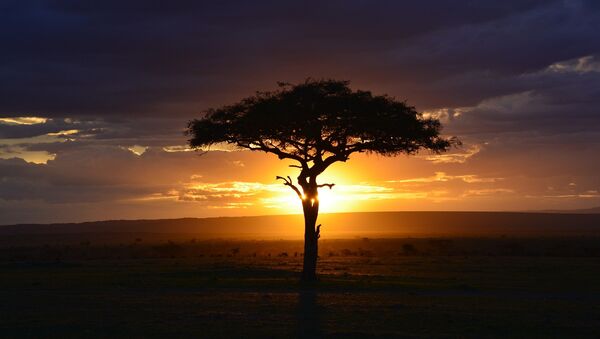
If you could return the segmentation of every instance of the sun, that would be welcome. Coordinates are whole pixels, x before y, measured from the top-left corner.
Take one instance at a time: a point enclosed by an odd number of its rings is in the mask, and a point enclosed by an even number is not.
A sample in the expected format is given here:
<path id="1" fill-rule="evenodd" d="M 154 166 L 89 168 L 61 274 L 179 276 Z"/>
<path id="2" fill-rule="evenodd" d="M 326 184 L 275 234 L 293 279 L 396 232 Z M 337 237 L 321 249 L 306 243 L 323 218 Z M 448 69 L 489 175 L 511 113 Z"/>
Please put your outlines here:
<path id="1" fill-rule="evenodd" d="M 347 189 L 353 186 L 353 176 L 347 171 L 344 172 L 334 167 L 327 170 L 329 171 L 318 177 L 318 183 L 336 183 L 332 188 L 324 187 L 320 188 L 318 199 L 320 213 L 327 213 L 351 211 L 356 206 L 356 201 Z M 278 210 L 286 214 L 303 214 L 301 201 L 298 198 L 289 188 L 282 185 L 282 186 L 276 189 L 270 197 L 263 199 L 263 205 L 269 208 Z"/>

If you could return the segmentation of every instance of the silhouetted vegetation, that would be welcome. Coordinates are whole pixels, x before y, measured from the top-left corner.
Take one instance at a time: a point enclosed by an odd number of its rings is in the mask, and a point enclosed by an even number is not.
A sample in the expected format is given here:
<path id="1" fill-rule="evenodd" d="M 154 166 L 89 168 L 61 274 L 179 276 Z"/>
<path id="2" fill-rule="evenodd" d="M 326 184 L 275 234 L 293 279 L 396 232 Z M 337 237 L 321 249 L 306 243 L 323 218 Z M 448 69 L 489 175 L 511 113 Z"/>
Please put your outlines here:
<path id="1" fill-rule="evenodd" d="M 14 245 L 0 247 L 0 260 L 17 261 L 51 261 L 158 258 L 191 258 L 216 257 L 242 259 L 275 257 L 287 259 L 297 264 L 301 263 L 303 255 L 303 246 L 301 241 L 283 241 L 279 240 L 261 241 L 205 240 L 201 241 L 182 238 L 178 240 L 167 239 L 141 243 L 131 242 L 125 239 L 108 243 L 72 242 L 76 239 L 65 238 L 64 242 L 32 246 Z M 489 237 L 485 238 L 421 238 L 399 239 L 371 239 L 366 244 L 363 239 L 341 240 L 323 240 L 321 246 L 325 258 L 376 257 L 380 258 L 401 256 L 513 256 L 530 257 L 534 256 L 547 257 L 600 257 L 600 238 L 594 237 L 512 238 L 508 237 Z M 175 237 L 168 234 L 169 239 Z"/>

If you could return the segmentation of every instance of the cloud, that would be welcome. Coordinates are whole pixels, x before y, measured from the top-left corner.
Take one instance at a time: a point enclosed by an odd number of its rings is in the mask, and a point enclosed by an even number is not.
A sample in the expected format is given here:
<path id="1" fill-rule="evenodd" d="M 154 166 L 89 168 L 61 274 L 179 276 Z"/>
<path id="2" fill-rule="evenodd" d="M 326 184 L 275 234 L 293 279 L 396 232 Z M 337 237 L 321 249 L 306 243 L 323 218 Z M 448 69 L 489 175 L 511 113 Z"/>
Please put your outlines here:
<path id="1" fill-rule="evenodd" d="M 74 135 L 80 133 L 80 131 L 76 129 L 71 129 L 69 130 L 63 130 L 56 132 L 47 133 L 46 135 L 51 136 L 65 136 Z"/>
<path id="2" fill-rule="evenodd" d="M 435 86 L 440 81 L 465 74 L 485 71 L 518 73 L 543 67 L 556 61 L 591 54 L 599 49 L 595 38 L 598 10 L 592 1 L 517 1 L 462 3 L 434 0 L 412 3 L 348 1 L 291 3 L 285 2 L 257 2 L 198 3 L 186 1 L 161 5 L 160 11 L 152 3 L 136 1 L 124 6 L 121 1 L 91 1 L 84 5 L 71 1 L 25 3 L 13 2 L 2 9 L 8 18 L 1 23 L 0 35 L 4 48 L 4 66 L 0 70 L 0 90 L 4 95 L 0 113 L 44 112 L 45 117 L 76 115 L 121 117 L 148 116 L 192 117 L 209 106 L 226 103 L 260 89 L 270 89 L 276 80 L 297 81 L 309 76 L 331 76 L 353 79 L 359 85 L 377 88 L 430 107 L 467 95 L 481 99 L 481 91 L 465 91 L 463 86 Z M 486 87 L 495 86 L 496 78 L 488 78 Z M 402 20 L 398 20 L 398 13 L 407 13 Z M 568 43 L 569 48 L 555 48 Z"/>
<path id="3" fill-rule="evenodd" d="M 595 56 L 591 55 L 573 59 L 554 63 L 547 67 L 547 71 L 550 72 L 564 73 L 569 72 L 577 73 L 600 72 L 600 61 L 596 60 Z"/>
<path id="4" fill-rule="evenodd" d="M 449 175 L 444 172 L 436 172 L 435 175 L 427 177 L 423 177 L 404 179 L 392 180 L 386 181 L 390 183 L 412 184 L 416 183 L 419 184 L 424 183 L 443 182 L 447 182 L 453 180 L 458 180 L 462 181 L 466 183 L 491 183 L 498 182 L 504 178 L 490 178 L 480 177 L 477 175 L 473 174 L 453 175 Z"/>
<path id="5" fill-rule="evenodd" d="M 559 199 L 571 199 L 576 198 L 593 199 L 600 198 L 600 194 L 594 194 L 586 193 L 584 194 L 574 194 L 554 195 L 547 195 L 543 196 L 544 198 Z"/>
<path id="6" fill-rule="evenodd" d="M 126 148 L 126 149 L 138 156 L 140 156 L 145 153 L 148 148 L 147 146 L 134 145 Z"/>
<path id="7" fill-rule="evenodd" d="M 437 154 L 422 156 L 427 160 L 437 164 L 450 163 L 464 163 L 472 157 L 477 154 L 481 151 L 482 147 L 478 145 L 473 145 L 468 148 L 469 149 L 456 151 L 452 149 L 449 153 L 441 154 Z"/>
<path id="8" fill-rule="evenodd" d="M 155 193 L 149 196 L 140 198 L 144 200 L 165 199 L 172 199 L 180 201 L 192 201 L 210 205 L 220 202 L 229 204 L 232 200 L 237 203 L 232 205 L 243 204 L 245 207 L 261 203 L 268 208 L 288 209 L 288 205 L 298 205 L 297 198 L 290 189 L 278 183 L 243 182 L 235 181 L 210 183 L 199 181 L 192 181 L 184 184 L 179 188 L 171 189 L 163 193 Z M 374 200 L 389 199 L 398 199 L 418 196 L 410 192 L 399 192 L 390 187 L 364 183 L 352 185 L 342 185 L 335 188 L 335 196 L 331 190 L 321 189 L 322 199 L 326 205 L 333 205 L 331 198 L 340 201 Z"/>
<path id="9" fill-rule="evenodd" d="M 15 125 L 28 125 L 39 124 L 47 122 L 48 118 L 36 117 L 8 117 L 6 118 L 0 118 L 0 124 Z"/>
<path id="10" fill-rule="evenodd" d="M 515 192 L 515 191 L 511 189 L 501 188 L 496 188 L 494 189 L 482 189 L 468 190 L 463 193 L 463 197 L 474 196 L 483 196 L 499 194 L 510 194 Z"/>
<path id="11" fill-rule="evenodd" d="M 67 142 L 73 136 L 79 133 L 79 130 L 71 129 L 73 130 L 64 130 L 56 132 L 50 132 L 43 134 L 29 137 L 0 139 L 0 159 L 4 159 L 19 158 L 31 163 L 40 164 L 47 164 L 48 161 L 55 159 L 57 153 L 49 152 L 48 150 L 31 148 L 30 145 L 49 144 Z M 19 121 L 19 123 L 14 123 L 7 124 L 13 128 L 20 128 L 24 125 L 27 126 L 37 124 L 44 124 L 48 121 L 47 119 L 27 118 L 11 118 L 11 121 Z"/>
<path id="12" fill-rule="evenodd" d="M 0 159 L 10 159 L 17 158 L 25 160 L 27 162 L 37 164 L 47 164 L 47 162 L 56 158 L 56 154 L 53 154 L 46 151 L 32 151 L 22 147 L 18 146 L 6 146 L 0 145 Z"/>
<path id="13" fill-rule="evenodd" d="M 10 118 L 0 118 L 0 139 L 23 138 L 28 138 L 55 133 L 72 129 L 73 125 L 68 123 L 61 119 L 53 119 L 38 117 L 14 117 Z"/>
<path id="14" fill-rule="evenodd" d="M 559 136 L 568 137 L 571 143 L 598 143 L 600 133 L 596 127 L 600 124 L 600 118 L 595 107 L 600 104 L 599 88 L 600 84 L 600 73 L 591 70 L 594 58 L 582 57 L 577 62 L 567 61 L 554 63 L 540 70 L 519 75 L 512 80 L 520 86 L 522 90 L 504 95 L 490 97 L 482 100 L 473 106 L 443 108 L 449 112 L 460 111 L 460 116 L 446 121 L 446 133 L 459 135 L 464 139 L 472 143 L 491 142 L 495 139 L 504 136 L 521 139 L 521 143 L 528 144 L 526 140 L 555 139 Z M 560 65 L 562 71 L 549 71 L 558 67 Z M 578 67 L 587 71 L 575 71 Z"/>

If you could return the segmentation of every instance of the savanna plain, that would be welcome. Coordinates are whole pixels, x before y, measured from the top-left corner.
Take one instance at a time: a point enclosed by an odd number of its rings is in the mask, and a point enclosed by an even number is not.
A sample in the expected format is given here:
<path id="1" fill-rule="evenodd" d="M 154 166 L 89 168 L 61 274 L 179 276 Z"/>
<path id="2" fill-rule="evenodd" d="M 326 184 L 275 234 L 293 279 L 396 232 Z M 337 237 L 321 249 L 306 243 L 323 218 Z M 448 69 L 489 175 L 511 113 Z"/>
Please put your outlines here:
<path id="1" fill-rule="evenodd" d="M 298 282 L 302 263 L 302 241 L 298 239 L 205 239 L 193 233 L 166 233 L 122 232 L 118 233 L 36 234 L 4 234 L 0 245 L 0 331 L 2 337 L 211 337 L 448 337 L 482 338 L 487 337 L 597 337 L 600 332 L 600 238 L 597 234 L 508 236 L 499 234 L 480 235 L 329 238 L 321 239 L 319 251 L 319 283 L 307 285 Z"/>

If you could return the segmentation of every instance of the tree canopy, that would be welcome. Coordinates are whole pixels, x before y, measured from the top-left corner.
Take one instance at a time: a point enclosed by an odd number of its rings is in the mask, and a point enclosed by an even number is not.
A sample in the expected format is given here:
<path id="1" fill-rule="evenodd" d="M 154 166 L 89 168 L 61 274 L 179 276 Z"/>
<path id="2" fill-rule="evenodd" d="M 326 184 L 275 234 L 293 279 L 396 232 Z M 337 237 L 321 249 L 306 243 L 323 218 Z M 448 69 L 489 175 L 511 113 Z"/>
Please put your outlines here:
<path id="1" fill-rule="evenodd" d="M 270 92 L 259 92 L 235 104 L 207 110 L 202 118 L 190 121 L 188 126 L 189 142 L 192 147 L 209 147 L 216 143 L 228 143 L 244 149 L 273 153 L 281 159 L 291 159 L 298 163 L 290 166 L 301 168 L 297 181 L 303 191 L 295 185 L 290 177 L 277 176 L 297 194 L 302 202 L 305 224 L 304 263 L 302 277 L 303 281 L 315 281 L 316 269 L 321 225 L 316 225 L 319 209 L 318 189 L 327 185 L 330 189 L 334 184 L 317 184 L 317 176 L 335 162 L 348 160 L 351 154 L 365 152 L 391 156 L 403 153 L 412 154 L 423 148 L 438 153 L 446 150 L 457 140 L 440 137 L 441 124 L 438 119 L 426 118 L 412 107 L 387 95 L 373 95 L 370 91 L 352 90 L 347 81 L 310 79 L 297 85 L 280 83 L 277 90 Z"/>
<path id="2" fill-rule="evenodd" d="M 302 176 L 315 177 L 336 161 L 347 161 L 352 153 L 370 152 L 388 156 L 403 154 L 413 154 L 422 148 L 438 153 L 447 150 L 456 140 L 440 137 L 441 123 L 435 118 L 426 118 L 413 107 L 386 95 L 373 95 L 370 91 L 352 90 L 347 81 L 309 79 L 299 84 L 278 83 L 279 88 L 274 91 L 257 93 L 234 104 L 207 110 L 202 118 L 190 121 L 188 125 L 189 142 L 192 147 L 204 147 L 219 143 L 228 143 L 244 149 L 262 151 L 275 154 L 281 159 L 290 159 L 299 162 L 295 166 L 302 169 Z"/>

